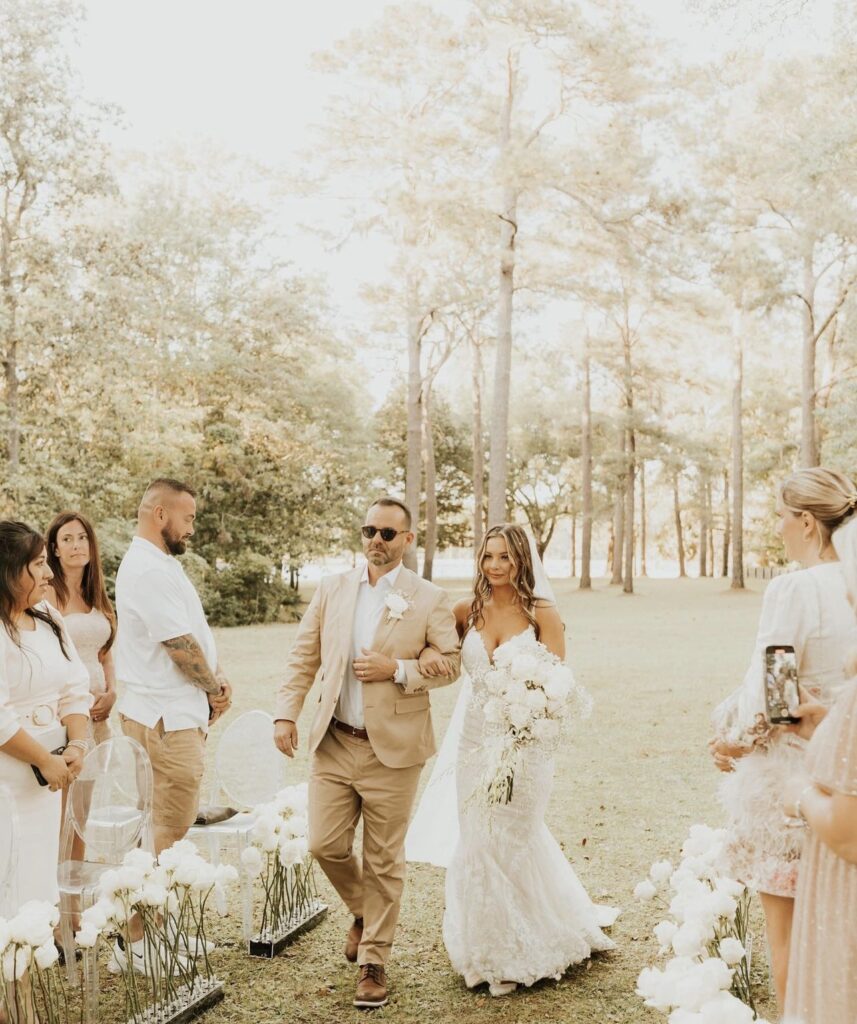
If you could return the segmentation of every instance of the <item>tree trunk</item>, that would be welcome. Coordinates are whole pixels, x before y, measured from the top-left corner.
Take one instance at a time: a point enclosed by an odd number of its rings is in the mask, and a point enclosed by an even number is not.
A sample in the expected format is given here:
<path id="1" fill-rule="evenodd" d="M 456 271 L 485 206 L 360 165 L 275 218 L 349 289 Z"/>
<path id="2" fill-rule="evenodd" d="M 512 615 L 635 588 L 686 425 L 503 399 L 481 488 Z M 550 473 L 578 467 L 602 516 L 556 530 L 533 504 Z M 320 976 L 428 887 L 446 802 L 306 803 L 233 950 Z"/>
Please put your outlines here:
<path id="1" fill-rule="evenodd" d="M 512 346 L 512 326 L 518 193 L 512 186 L 505 186 L 503 190 L 500 217 L 500 254 L 497 335 L 492 412 L 488 514 L 489 526 L 506 520 L 507 499 L 508 449 L 508 426 Z M 510 159 L 511 122 L 516 80 L 516 69 L 511 51 L 507 59 L 507 74 L 506 89 L 501 116 L 499 137 L 501 166 Z"/>
<path id="2" fill-rule="evenodd" d="M 646 504 L 645 459 L 640 462 L 639 480 L 640 478 L 640 535 L 641 575 L 647 577 L 647 508 Z"/>
<path id="3" fill-rule="evenodd" d="M 423 406 L 423 421 L 425 476 L 425 496 L 426 520 L 424 542 L 424 564 L 422 576 L 428 581 L 432 581 L 433 561 L 436 553 L 438 529 L 437 522 L 438 505 L 437 500 L 437 480 L 433 433 L 431 397 L 432 382 L 428 381 L 424 391 Z"/>
<path id="4" fill-rule="evenodd" d="M 481 347 L 479 343 L 471 341 L 472 358 L 471 373 L 473 408 L 473 449 L 472 464 L 474 503 L 473 524 L 474 551 L 478 552 L 484 532 L 484 461 L 482 407 L 483 376 Z"/>
<path id="5" fill-rule="evenodd" d="M 405 502 L 411 513 L 415 541 L 406 551 L 403 561 L 406 567 L 413 571 L 417 569 L 418 530 L 420 514 L 420 496 L 422 479 L 423 445 L 422 373 L 421 360 L 422 336 L 422 319 L 417 311 L 413 286 L 410 290 L 411 305 L 408 312 L 408 377 L 407 400 L 407 461 L 406 465 Z"/>
<path id="6" fill-rule="evenodd" d="M 612 562 L 611 585 L 623 583 L 624 529 L 624 474 L 617 479 L 617 487 L 614 499 L 613 524 L 613 541 Z"/>
<path id="7" fill-rule="evenodd" d="M 724 516 L 724 528 L 722 557 L 721 576 L 725 579 L 729 574 L 729 555 L 731 540 L 731 514 L 729 502 L 729 477 L 728 470 L 724 469 L 723 474 L 723 494 Z"/>
<path id="8" fill-rule="evenodd" d="M 700 495 L 700 528 L 699 551 L 699 574 L 700 578 L 704 578 L 707 574 L 708 568 L 708 545 L 709 531 L 708 522 L 707 493 L 706 488 L 707 480 L 704 475 L 701 480 Z"/>
<path id="9" fill-rule="evenodd" d="M 577 540 L 576 536 L 577 532 L 577 523 L 576 516 L 572 515 L 571 520 L 571 577 L 574 578 L 577 574 Z"/>
<path id="10" fill-rule="evenodd" d="M 802 317 L 802 364 L 801 387 L 801 448 L 800 453 L 801 467 L 806 468 L 818 466 L 818 440 L 816 426 L 816 353 L 817 343 L 813 310 L 814 305 L 815 283 L 811 251 L 804 257 L 803 278 L 803 289 L 801 309 Z"/>
<path id="11" fill-rule="evenodd" d="M 679 565 L 679 577 L 682 578 L 686 577 L 685 551 L 681 518 L 681 506 L 679 490 L 679 480 L 678 471 L 676 471 L 673 477 L 673 495 L 674 517 L 676 536 L 677 550 Z"/>
<path id="12" fill-rule="evenodd" d="M 635 499 L 636 441 L 633 417 L 634 407 L 632 356 L 632 336 L 628 320 L 626 303 L 625 320 L 622 333 L 626 432 L 626 440 L 625 445 L 627 456 L 625 475 L 625 557 L 623 591 L 628 594 L 633 593 L 635 538 Z"/>
<path id="13" fill-rule="evenodd" d="M 740 310 L 736 310 L 733 319 L 733 339 L 734 347 L 732 405 L 732 518 L 731 526 L 732 540 L 732 566 L 731 589 L 744 589 L 743 542 L 743 347 L 743 319 Z"/>
<path id="14" fill-rule="evenodd" d="M 708 527 L 708 546 L 709 554 L 707 575 L 714 578 L 715 572 L 715 552 L 713 502 L 712 489 L 712 484 L 709 477 L 706 487 L 706 500 Z"/>
<path id="15" fill-rule="evenodd" d="M 584 343 L 583 364 L 583 386 L 581 424 L 582 516 L 581 557 L 581 571 L 579 588 L 586 590 L 591 589 L 592 510 L 592 437 L 591 414 L 591 381 L 589 343 L 587 338 Z"/>

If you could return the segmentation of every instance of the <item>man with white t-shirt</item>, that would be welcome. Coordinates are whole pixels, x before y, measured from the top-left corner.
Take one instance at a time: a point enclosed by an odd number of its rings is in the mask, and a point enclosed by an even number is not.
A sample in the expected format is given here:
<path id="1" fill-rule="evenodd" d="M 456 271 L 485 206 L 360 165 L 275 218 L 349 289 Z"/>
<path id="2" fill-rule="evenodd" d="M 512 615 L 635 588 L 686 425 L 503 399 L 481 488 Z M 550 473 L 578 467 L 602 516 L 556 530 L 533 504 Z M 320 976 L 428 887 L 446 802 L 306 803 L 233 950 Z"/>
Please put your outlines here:
<path id="1" fill-rule="evenodd" d="M 154 780 L 153 812 L 156 854 L 184 836 L 197 816 L 207 728 L 231 706 L 231 688 L 219 667 L 214 639 L 196 590 L 175 556 L 185 553 L 196 515 L 195 493 L 188 485 L 170 478 L 158 478 L 149 485 L 140 503 L 137 533 L 122 560 L 116 577 L 116 605 L 118 624 L 115 654 L 117 678 L 124 688 L 118 707 L 124 733 L 140 743 L 151 758 Z"/>

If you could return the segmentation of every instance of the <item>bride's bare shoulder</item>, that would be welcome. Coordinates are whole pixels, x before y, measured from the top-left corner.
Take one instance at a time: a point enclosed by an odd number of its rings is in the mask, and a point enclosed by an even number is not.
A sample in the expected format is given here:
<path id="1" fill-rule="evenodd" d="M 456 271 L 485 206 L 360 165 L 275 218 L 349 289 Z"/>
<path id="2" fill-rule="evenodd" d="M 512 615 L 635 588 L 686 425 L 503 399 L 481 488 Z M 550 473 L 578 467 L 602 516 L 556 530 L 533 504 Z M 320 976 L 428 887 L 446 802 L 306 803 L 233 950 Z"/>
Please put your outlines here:
<path id="1" fill-rule="evenodd" d="M 472 598 L 466 597 L 456 602 L 453 607 L 453 611 L 458 625 L 463 625 L 466 621 L 470 611 L 472 603 Z"/>

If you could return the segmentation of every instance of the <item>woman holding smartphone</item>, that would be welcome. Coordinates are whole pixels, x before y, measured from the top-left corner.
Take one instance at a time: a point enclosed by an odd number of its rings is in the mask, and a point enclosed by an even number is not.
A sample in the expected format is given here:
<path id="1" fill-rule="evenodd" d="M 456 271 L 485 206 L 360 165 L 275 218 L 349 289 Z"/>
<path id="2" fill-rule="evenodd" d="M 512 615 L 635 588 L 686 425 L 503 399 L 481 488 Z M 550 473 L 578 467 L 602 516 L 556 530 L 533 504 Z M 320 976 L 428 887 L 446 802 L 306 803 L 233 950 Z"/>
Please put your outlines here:
<path id="1" fill-rule="evenodd" d="M 15 802 L 20 835 L 16 839 L 18 872 L 9 889 L 18 905 L 32 899 L 57 902 L 57 866 L 60 824 L 61 792 L 79 773 L 88 745 L 89 677 L 65 631 L 61 617 L 44 599 L 52 574 L 47 562 L 44 537 L 21 522 L 1 521 L 0 526 L 0 780 L 10 788 Z M 45 784 L 40 784 L 33 766 L 37 767 Z"/>
<path id="2" fill-rule="evenodd" d="M 822 708 L 804 705 L 799 710 L 801 725 L 795 729 L 805 738 L 812 737 L 806 752 L 805 775 L 793 778 L 785 788 L 784 811 L 807 826 L 796 899 L 785 1017 L 806 1024 L 853 1024 L 857 1002 L 857 821 L 857 679 L 852 679 L 826 718 Z M 853 518 L 833 539 L 842 562 L 852 603 L 857 611 L 857 519 Z M 857 675 L 857 651 L 852 651 L 849 669 Z"/>
<path id="3" fill-rule="evenodd" d="M 720 787 L 720 799 L 730 819 L 732 868 L 735 877 L 759 893 L 764 910 L 774 983 L 780 1007 L 785 1000 L 792 921 L 802 842 L 801 830 L 789 827 L 782 813 L 782 798 L 787 781 L 802 768 L 805 741 L 768 720 L 765 697 L 766 648 L 793 647 L 801 686 L 819 703 L 829 707 L 845 684 L 844 664 L 853 640 L 854 621 L 846 599 L 845 578 L 830 536 L 853 513 L 856 503 L 854 482 L 836 471 L 815 468 L 798 471 L 781 486 L 776 512 L 787 559 L 801 563 L 801 570 L 773 578 L 765 592 L 754 652 L 741 687 L 713 712 L 715 734 L 709 746 L 717 768 L 729 774 Z"/>
<path id="4" fill-rule="evenodd" d="M 106 591 L 97 539 L 91 523 L 78 512 L 67 511 L 57 515 L 47 530 L 47 558 L 54 577 L 46 597 L 62 614 L 67 631 L 88 671 L 93 702 L 90 712 L 91 736 L 97 744 L 110 737 L 109 715 L 116 698 L 112 645 L 115 637 L 115 612 Z"/>

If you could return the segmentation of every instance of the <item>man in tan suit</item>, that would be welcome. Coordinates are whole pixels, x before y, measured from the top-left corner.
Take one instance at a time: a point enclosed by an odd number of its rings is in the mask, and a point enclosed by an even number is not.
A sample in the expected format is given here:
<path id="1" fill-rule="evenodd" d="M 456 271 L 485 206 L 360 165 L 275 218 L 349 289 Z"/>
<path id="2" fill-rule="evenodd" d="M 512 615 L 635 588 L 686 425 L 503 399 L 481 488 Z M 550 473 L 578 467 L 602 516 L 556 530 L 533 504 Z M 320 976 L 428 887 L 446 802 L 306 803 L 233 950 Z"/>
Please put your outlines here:
<path id="1" fill-rule="evenodd" d="M 346 938 L 345 957 L 361 965 L 354 1006 L 377 1007 L 387 1003 L 385 968 L 393 943 L 405 877 L 404 839 L 423 763 L 436 751 L 427 690 L 454 682 L 459 672 L 459 641 L 451 605 L 444 591 L 401 566 L 404 551 L 414 540 L 408 507 L 394 498 L 381 498 L 369 508 L 362 531 L 367 566 L 322 580 L 301 622 L 277 698 L 275 745 L 290 758 L 298 745 L 297 718 L 317 673 L 322 686 L 308 741 L 312 758 L 309 785 L 309 848 L 355 918 Z M 429 678 L 420 675 L 418 657 L 428 645 L 447 658 L 448 676 Z M 353 853 L 354 829 L 363 815 L 363 864 Z"/>

